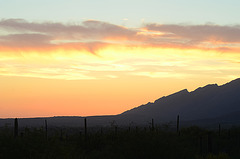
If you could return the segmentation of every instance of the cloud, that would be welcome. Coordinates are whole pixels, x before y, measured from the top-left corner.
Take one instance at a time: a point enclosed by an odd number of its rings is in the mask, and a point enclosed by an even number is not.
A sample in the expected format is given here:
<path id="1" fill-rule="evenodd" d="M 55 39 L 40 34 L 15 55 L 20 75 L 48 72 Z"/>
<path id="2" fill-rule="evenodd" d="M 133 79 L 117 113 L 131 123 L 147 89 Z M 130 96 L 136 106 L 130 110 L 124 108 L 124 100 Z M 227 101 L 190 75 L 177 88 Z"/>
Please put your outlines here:
<path id="1" fill-rule="evenodd" d="M 29 22 L 22 19 L 2 19 L 0 22 L 0 48 L 16 49 L 34 49 L 32 50 L 41 49 L 65 49 L 84 50 L 95 55 L 98 50 L 110 45 L 121 45 L 127 47 L 152 47 L 167 48 L 190 49 L 198 49 L 207 50 L 211 49 L 223 52 L 239 52 L 240 48 L 240 25 L 228 26 L 223 26 L 210 24 L 202 25 L 181 25 L 173 24 L 169 25 L 163 24 L 147 24 L 143 27 L 139 28 L 129 28 L 118 25 L 108 23 L 94 20 L 88 20 L 81 23 L 71 23 L 41 22 Z"/>
<path id="2" fill-rule="evenodd" d="M 37 22 L 30 22 L 20 19 L 4 19 L 0 21 L 0 31 L 5 34 L 0 35 L 0 42 L 1 48 L 7 47 L 14 48 L 24 48 L 35 49 L 44 48 L 57 49 L 66 47 L 78 50 L 86 50 L 90 52 L 95 54 L 95 50 L 108 44 L 115 44 L 127 42 L 132 41 L 138 41 L 141 37 L 137 34 L 137 30 L 131 29 L 124 27 L 104 22 L 97 21 L 93 20 L 88 20 L 78 24 L 68 24 L 49 22 L 35 23 Z"/>
<path id="3" fill-rule="evenodd" d="M 41 47 L 49 46 L 51 44 L 48 42 L 52 40 L 51 36 L 40 34 L 12 34 L 10 35 L 0 36 L 0 45 L 2 45 L 10 47 L 32 47 L 36 46 Z"/>
<path id="4" fill-rule="evenodd" d="M 55 39 L 76 40 L 89 40 L 87 39 L 101 40 L 107 38 L 130 38 L 134 37 L 137 33 L 136 31 L 120 26 L 104 22 L 103 22 L 92 20 L 85 21 L 80 24 L 67 24 L 48 22 L 38 23 L 28 22 L 24 20 L 18 19 L 9 19 L 7 20 L 1 20 L 0 23 L 0 28 L 10 31 L 31 32 L 36 32 L 38 33 L 52 35 Z"/>
<path id="5" fill-rule="evenodd" d="M 166 72 L 136 72 L 131 74 L 139 76 L 144 76 L 152 78 L 169 78 L 182 79 L 187 78 L 188 75 L 185 73 L 186 74 L 182 73 L 178 73 Z"/>
<path id="6" fill-rule="evenodd" d="M 240 41 L 240 27 L 239 25 L 231 26 L 208 25 L 171 25 L 149 24 L 145 26 L 147 30 L 156 31 L 164 33 L 166 37 L 170 36 L 169 37 L 177 39 L 188 40 L 188 42 L 196 42 L 213 41 L 226 42 L 230 42 L 239 43 Z"/>
<path id="7" fill-rule="evenodd" d="M 206 25 L 171 25 L 149 24 L 139 28 L 129 28 L 104 22 L 92 20 L 88 20 L 81 23 L 73 23 L 69 24 L 50 22 L 30 22 L 20 19 L 4 19 L 0 21 L 0 75 L 7 76 L 16 76 L 59 79 L 71 80 L 92 79 L 108 79 L 120 78 L 124 76 L 128 76 L 140 78 L 142 77 L 157 78 L 184 78 L 195 77 L 202 75 L 209 77 L 213 75 L 219 77 L 236 75 L 239 71 L 240 33 L 238 25 L 232 26 Z M 230 54 L 223 54 L 219 56 L 219 52 L 227 52 Z M 226 62 L 225 59 L 237 61 L 233 62 Z"/>

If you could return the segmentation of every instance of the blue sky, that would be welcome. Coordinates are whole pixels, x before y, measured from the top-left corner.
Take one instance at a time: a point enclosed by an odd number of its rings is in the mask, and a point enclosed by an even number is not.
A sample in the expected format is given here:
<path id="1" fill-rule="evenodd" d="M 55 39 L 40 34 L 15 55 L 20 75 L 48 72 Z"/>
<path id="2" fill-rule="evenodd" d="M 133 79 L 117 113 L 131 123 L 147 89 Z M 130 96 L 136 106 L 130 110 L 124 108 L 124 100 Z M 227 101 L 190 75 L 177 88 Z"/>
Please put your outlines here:
<path id="1" fill-rule="evenodd" d="M 136 27 L 140 26 L 142 22 L 147 23 L 159 23 L 170 24 L 177 23 L 198 24 L 213 23 L 223 25 L 232 25 L 237 24 L 240 18 L 240 9 L 239 11 L 240 1 L 236 0 L 203 0 L 199 1 L 195 0 L 122 0 L 90 0 L 86 1 L 74 0 L 22 0 L 0 0 L 0 19 L 18 18 L 33 21 L 43 21 L 76 22 L 83 21 L 87 19 L 93 19 L 121 25 Z"/>

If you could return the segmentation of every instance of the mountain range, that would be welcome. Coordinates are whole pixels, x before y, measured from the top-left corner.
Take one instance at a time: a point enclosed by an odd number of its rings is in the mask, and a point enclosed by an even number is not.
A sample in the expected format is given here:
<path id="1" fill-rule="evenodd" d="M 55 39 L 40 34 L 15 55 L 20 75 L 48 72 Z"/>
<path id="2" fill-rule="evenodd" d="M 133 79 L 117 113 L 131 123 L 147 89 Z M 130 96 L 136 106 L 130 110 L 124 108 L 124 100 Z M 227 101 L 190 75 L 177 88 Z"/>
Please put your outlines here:
<path id="1" fill-rule="evenodd" d="M 135 118 L 139 117 L 147 119 L 153 118 L 157 121 L 166 121 L 164 122 L 176 120 L 177 115 L 180 115 L 181 119 L 185 121 L 189 121 L 198 120 L 209 118 L 215 118 L 228 115 L 240 111 L 240 79 L 236 79 L 219 87 L 217 84 L 211 84 L 201 87 L 189 93 L 187 89 L 185 89 L 171 95 L 157 99 L 155 102 L 146 104 L 132 109 L 125 112 L 120 115 L 126 118 Z"/>
<path id="2" fill-rule="evenodd" d="M 185 89 L 170 95 L 162 97 L 158 99 L 154 102 L 139 106 L 132 109 L 124 112 L 118 115 L 106 116 L 91 116 L 87 117 L 89 122 L 88 122 L 90 126 L 105 126 L 113 124 L 124 125 L 129 125 L 133 124 L 138 125 L 148 125 L 153 118 L 156 124 L 160 124 L 170 122 L 175 122 L 178 114 L 183 124 L 189 124 L 204 125 L 218 123 L 225 123 L 240 124 L 240 78 L 220 86 L 216 84 L 210 84 L 203 87 L 200 87 L 190 93 L 187 89 Z M 20 126 L 39 126 L 43 125 L 43 121 L 46 119 L 48 120 L 50 126 L 68 126 L 79 127 L 83 126 L 83 117 L 52 117 L 48 118 L 27 118 L 20 119 Z M 13 120 L 11 119 L 0 119 L 0 127 L 7 124 L 11 125 Z"/>

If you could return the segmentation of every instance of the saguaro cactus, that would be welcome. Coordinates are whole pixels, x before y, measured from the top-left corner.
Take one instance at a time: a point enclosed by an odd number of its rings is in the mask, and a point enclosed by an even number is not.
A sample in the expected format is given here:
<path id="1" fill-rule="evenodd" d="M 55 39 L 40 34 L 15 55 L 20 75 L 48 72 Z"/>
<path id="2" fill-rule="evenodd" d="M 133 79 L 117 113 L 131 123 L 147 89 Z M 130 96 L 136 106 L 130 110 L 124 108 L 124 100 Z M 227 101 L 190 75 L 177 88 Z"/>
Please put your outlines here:
<path id="1" fill-rule="evenodd" d="M 84 118 L 84 127 L 85 137 L 87 137 L 87 120 L 88 119 Z"/>
<path id="2" fill-rule="evenodd" d="M 179 135 L 179 114 L 177 117 L 177 132 Z"/>
<path id="3" fill-rule="evenodd" d="M 119 134 L 118 133 L 118 126 L 116 124 L 115 129 L 115 135 Z"/>
<path id="4" fill-rule="evenodd" d="M 60 132 L 60 139 L 62 142 L 63 138 L 63 129 L 61 127 Z"/>
<path id="5" fill-rule="evenodd" d="M 152 130 L 153 132 L 155 128 L 154 127 L 154 119 L 152 117 Z"/>
<path id="6" fill-rule="evenodd" d="M 138 126 L 136 126 L 136 133 L 138 133 Z"/>
<path id="7" fill-rule="evenodd" d="M 45 120 L 45 135 L 46 141 L 48 138 L 48 131 L 47 120 Z"/>
<path id="8" fill-rule="evenodd" d="M 15 118 L 14 127 L 14 137 L 16 138 L 18 135 L 18 120 L 19 119 Z"/>

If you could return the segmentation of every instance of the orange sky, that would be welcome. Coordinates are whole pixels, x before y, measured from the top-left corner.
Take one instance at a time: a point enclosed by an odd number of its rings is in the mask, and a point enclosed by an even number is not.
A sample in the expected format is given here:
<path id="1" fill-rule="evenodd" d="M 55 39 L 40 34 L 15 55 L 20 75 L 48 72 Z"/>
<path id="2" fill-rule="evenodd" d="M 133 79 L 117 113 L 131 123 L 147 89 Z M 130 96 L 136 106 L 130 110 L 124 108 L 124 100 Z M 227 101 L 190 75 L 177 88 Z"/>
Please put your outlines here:
<path id="1" fill-rule="evenodd" d="M 190 91 L 210 83 L 222 84 L 239 77 L 240 66 L 240 30 L 239 26 L 199 25 L 176 25 L 148 24 L 139 28 L 129 28 L 104 22 L 89 20 L 80 24 L 40 23 L 11 19 L 0 21 L 0 106 L 1 110 L 0 117 L 25 117 L 75 115 L 95 115 L 116 114 L 148 102 L 152 102 L 163 96 L 186 88 Z"/>

